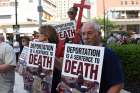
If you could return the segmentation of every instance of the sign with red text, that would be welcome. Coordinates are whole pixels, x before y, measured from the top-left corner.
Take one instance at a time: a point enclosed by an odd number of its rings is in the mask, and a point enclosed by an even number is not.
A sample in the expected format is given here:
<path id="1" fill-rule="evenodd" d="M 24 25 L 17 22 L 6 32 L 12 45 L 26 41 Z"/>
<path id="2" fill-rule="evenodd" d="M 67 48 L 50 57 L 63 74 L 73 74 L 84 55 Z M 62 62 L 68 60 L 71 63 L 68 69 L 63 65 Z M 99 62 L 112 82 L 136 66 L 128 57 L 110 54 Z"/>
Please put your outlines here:
<path id="1" fill-rule="evenodd" d="M 37 42 L 30 42 L 29 47 L 28 60 L 27 64 L 28 66 L 37 67 L 40 65 L 41 65 L 43 69 L 53 70 L 54 65 L 55 55 L 56 45 L 54 44 L 49 43 Z"/>
<path id="2" fill-rule="evenodd" d="M 75 22 L 74 21 L 70 21 L 70 22 L 63 23 L 56 25 L 54 25 L 54 27 L 56 30 L 58 34 L 59 40 L 64 40 L 66 38 L 74 38 L 75 34 L 75 30 L 76 26 L 75 28 Z"/>
<path id="3" fill-rule="evenodd" d="M 90 46 L 86 45 L 70 44 L 66 44 L 65 47 L 64 57 L 62 69 L 62 82 L 61 83 L 66 86 L 67 91 L 79 91 L 79 93 L 94 93 L 93 91 L 97 91 L 95 93 L 98 93 L 99 91 L 100 81 L 101 77 L 102 69 L 104 54 L 104 47 Z"/>

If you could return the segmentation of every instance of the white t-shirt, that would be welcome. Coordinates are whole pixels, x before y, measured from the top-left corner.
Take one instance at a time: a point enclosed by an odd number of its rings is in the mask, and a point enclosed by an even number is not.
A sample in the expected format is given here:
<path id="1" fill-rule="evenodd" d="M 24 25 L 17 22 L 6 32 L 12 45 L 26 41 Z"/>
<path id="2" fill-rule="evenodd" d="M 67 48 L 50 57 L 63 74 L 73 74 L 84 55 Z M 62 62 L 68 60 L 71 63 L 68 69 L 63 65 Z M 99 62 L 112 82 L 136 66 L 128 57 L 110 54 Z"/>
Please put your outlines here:
<path id="1" fill-rule="evenodd" d="M 4 73 L 0 73 L 0 92 L 3 93 L 13 93 L 12 90 L 14 86 L 15 74 L 15 70 L 14 69 L 10 69 L 10 70 Z M 1 43 L 0 44 L 0 65 L 4 64 L 8 64 L 14 66 L 16 66 L 16 57 L 12 47 L 8 44 L 4 42 L 3 42 Z"/>

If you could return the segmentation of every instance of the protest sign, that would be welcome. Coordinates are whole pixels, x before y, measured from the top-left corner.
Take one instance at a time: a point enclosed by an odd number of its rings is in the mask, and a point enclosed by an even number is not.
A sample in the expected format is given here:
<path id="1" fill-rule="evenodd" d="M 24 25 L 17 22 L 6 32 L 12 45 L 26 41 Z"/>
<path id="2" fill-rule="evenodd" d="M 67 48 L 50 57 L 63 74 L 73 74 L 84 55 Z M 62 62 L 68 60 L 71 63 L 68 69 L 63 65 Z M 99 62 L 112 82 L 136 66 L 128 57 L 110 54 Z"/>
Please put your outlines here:
<path id="1" fill-rule="evenodd" d="M 61 82 L 63 87 L 64 84 L 64 86 L 67 91 L 71 91 L 75 90 L 80 92 L 78 93 L 83 92 L 90 93 L 90 91 L 97 91 L 97 93 L 99 93 L 100 80 L 101 78 L 102 69 L 104 54 L 104 47 L 90 46 L 86 45 L 70 44 L 66 44 L 65 47 L 64 57 L 62 69 L 62 82 L 61 81 L 59 85 L 61 85 Z M 68 87 L 65 87 L 66 86 Z"/>
<path id="2" fill-rule="evenodd" d="M 19 57 L 17 68 L 18 68 L 18 72 L 21 74 L 22 74 L 24 69 L 26 68 L 27 64 L 27 56 L 29 48 L 25 46 L 24 47 Z"/>
<path id="3" fill-rule="evenodd" d="M 76 34 L 75 33 L 76 25 L 75 27 L 75 22 L 74 21 L 70 21 L 68 22 L 62 23 L 55 25 L 53 25 L 56 30 L 56 31 L 58 35 L 58 41 L 57 46 L 56 55 L 59 59 L 59 57 L 63 57 L 64 53 L 64 49 L 65 43 L 74 43 L 75 36 Z"/>
<path id="4" fill-rule="evenodd" d="M 55 57 L 55 53 L 56 45 L 54 44 L 49 43 L 35 42 L 30 42 L 29 47 L 28 60 L 27 64 L 28 66 L 37 67 L 40 65 L 41 65 L 43 69 L 46 69 L 53 70 Z"/>
<path id="5" fill-rule="evenodd" d="M 58 34 L 59 40 L 64 40 L 66 38 L 74 38 L 75 34 L 75 22 L 74 21 L 70 21 L 70 22 L 63 23 L 55 25 L 54 26 L 54 27 L 56 30 Z"/>
<path id="6" fill-rule="evenodd" d="M 19 57 L 19 60 L 25 60 L 26 59 L 29 48 L 25 46 L 24 47 Z"/>

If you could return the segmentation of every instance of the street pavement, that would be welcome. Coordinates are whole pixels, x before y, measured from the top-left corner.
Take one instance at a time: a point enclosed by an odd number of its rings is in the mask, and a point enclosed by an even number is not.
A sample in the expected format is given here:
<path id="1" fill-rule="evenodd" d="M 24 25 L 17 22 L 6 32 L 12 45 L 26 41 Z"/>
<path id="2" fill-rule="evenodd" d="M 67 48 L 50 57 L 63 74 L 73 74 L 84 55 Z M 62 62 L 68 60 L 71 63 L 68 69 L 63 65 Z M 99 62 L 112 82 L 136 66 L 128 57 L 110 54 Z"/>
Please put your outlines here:
<path id="1" fill-rule="evenodd" d="M 14 93 L 29 93 L 25 90 L 24 89 L 23 79 L 21 75 L 19 75 L 16 71 L 15 76 L 15 80 Z"/>

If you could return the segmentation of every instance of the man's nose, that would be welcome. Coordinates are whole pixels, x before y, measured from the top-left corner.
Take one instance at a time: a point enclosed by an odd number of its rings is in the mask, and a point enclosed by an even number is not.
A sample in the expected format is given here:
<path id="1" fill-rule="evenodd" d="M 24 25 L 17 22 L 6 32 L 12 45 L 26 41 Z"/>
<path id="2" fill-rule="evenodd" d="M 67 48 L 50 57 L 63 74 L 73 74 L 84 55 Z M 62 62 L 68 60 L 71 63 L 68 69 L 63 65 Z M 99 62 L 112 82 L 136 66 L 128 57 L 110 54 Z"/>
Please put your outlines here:
<path id="1" fill-rule="evenodd" d="M 89 38 L 88 37 L 87 33 L 86 35 L 85 33 L 83 37 L 85 38 L 83 39 L 85 39 Z"/>

